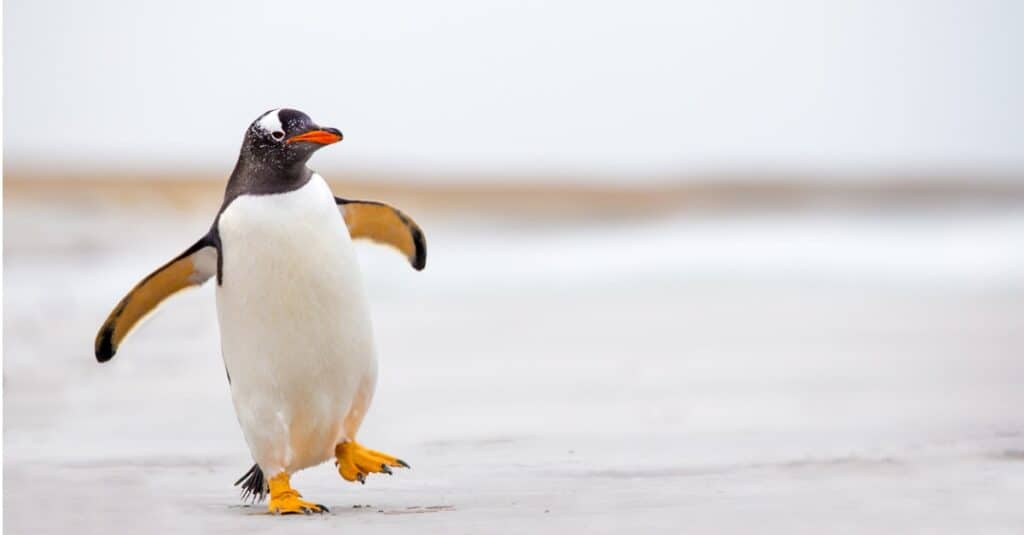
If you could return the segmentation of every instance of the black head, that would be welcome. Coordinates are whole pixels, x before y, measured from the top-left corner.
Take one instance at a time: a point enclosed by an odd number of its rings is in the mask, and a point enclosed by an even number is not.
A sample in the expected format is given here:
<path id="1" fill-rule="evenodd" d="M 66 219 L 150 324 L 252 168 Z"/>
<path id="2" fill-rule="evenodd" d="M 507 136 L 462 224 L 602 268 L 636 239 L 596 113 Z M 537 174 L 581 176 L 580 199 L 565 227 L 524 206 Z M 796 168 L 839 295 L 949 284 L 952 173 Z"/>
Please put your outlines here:
<path id="1" fill-rule="evenodd" d="M 241 157 L 251 159 L 253 163 L 276 168 L 285 169 L 304 164 L 314 152 L 325 146 L 342 140 L 342 134 L 338 129 L 318 126 L 306 113 L 292 109 L 282 108 L 268 111 L 255 120 L 248 128 L 243 143 Z"/>
<path id="2" fill-rule="evenodd" d="M 342 133 L 334 128 L 321 127 L 300 111 L 282 108 L 268 111 L 255 120 L 247 129 L 238 160 L 227 185 L 222 210 L 237 196 L 245 194 L 267 194 L 285 192 L 299 188 L 307 182 L 313 173 L 305 164 L 312 154 L 324 146 L 341 141 Z"/>

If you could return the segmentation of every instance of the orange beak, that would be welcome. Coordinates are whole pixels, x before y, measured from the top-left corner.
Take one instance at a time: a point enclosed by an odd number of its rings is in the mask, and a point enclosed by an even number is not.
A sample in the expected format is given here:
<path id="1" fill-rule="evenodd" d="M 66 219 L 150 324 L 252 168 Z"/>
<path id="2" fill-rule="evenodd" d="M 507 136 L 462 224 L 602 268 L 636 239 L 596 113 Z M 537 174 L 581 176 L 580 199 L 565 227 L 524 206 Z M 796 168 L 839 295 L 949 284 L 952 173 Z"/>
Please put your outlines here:
<path id="1" fill-rule="evenodd" d="M 315 143 L 324 145 L 331 144 L 341 141 L 343 138 L 340 132 L 333 129 L 329 130 L 317 129 L 290 137 L 284 142 L 288 144 L 302 141 Z"/>

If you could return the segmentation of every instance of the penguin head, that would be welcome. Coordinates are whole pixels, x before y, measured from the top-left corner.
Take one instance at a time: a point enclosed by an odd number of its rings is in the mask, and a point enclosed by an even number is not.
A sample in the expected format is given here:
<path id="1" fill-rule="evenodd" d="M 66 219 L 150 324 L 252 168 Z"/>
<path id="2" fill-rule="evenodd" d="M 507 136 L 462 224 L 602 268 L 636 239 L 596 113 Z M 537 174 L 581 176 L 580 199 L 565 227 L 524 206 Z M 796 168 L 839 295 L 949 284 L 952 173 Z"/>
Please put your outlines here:
<path id="1" fill-rule="evenodd" d="M 293 109 L 281 108 L 268 111 L 256 119 L 248 128 L 242 147 L 242 156 L 270 166 L 286 168 L 305 163 L 318 149 L 342 140 L 342 134 L 338 129 L 318 126 L 307 114 Z"/>

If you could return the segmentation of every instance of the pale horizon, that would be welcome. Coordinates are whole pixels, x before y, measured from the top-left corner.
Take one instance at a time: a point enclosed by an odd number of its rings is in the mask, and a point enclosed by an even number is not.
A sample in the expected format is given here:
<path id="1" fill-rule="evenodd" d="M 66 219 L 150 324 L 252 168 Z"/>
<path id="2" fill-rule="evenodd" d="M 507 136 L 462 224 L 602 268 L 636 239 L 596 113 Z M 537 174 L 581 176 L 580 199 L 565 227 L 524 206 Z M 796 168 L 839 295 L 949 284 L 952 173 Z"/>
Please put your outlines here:
<path id="1" fill-rule="evenodd" d="M 1024 44 L 1016 23 L 1024 17 L 1024 5 L 1011 2 L 975 2 L 967 9 L 918 1 L 820 5 L 815 2 L 640 3 L 624 10 L 612 5 L 569 2 L 531 6 L 450 1 L 441 6 L 407 2 L 398 6 L 314 2 L 301 5 L 218 3 L 139 4 L 122 0 L 85 4 L 57 0 L 5 3 L 5 165 L 12 169 L 101 170 L 126 168 L 231 171 L 245 126 L 266 109 L 292 105 L 345 132 L 345 142 L 315 157 L 323 169 L 386 169 L 412 173 L 466 172 L 626 177 L 755 171 L 835 174 L 959 170 L 1020 176 L 1024 169 L 1024 78 L 1015 57 Z"/>

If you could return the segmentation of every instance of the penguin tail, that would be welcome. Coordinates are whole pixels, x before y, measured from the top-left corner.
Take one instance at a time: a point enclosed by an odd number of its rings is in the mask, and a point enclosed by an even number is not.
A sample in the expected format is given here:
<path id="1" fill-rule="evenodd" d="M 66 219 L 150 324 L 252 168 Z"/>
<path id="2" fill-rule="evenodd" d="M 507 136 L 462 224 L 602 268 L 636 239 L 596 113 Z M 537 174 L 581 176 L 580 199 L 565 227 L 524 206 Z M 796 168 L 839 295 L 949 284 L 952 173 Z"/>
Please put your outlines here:
<path id="1" fill-rule="evenodd" d="M 234 483 L 234 486 L 241 486 L 241 500 L 244 502 L 249 501 L 252 503 L 262 502 L 266 497 L 268 492 L 268 487 L 263 473 L 258 464 L 254 464 L 249 470 Z"/>

